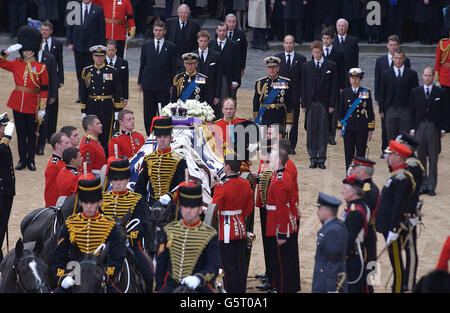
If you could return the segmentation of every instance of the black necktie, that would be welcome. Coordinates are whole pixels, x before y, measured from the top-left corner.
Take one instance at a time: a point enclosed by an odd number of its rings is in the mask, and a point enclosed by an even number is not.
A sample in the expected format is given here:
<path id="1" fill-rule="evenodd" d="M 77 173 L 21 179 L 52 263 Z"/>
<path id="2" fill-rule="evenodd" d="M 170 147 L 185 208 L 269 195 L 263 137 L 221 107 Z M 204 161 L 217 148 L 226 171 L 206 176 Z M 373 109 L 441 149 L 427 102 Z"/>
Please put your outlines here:
<path id="1" fill-rule="evenodd" d="M 161 41 L 157 40 L 157 43 L 156 50 L 159 55 L 160 49 L 160 42 Z"/>
<path id="2" fill-rule="evenodd" d="M 232 37 L 232 33 L 231 30 L 228 34 L 228 37 L 231 41 Z"/>
<path id="3" fill-rule="evenodd" d="M 287 62 L 289 69 L 291 67 L 291 63 L 290 54 L 288 54 L 287 57 Z"/>
<path id="4" fill-rule="evenodd" d="M 328 48 L 324 49 L 326 50 L 326 57 L 328 57 L 329 56 L 329 52 Z"/>
<path id="5" fill-rule="evenodd" d="M 204 56 L 204 52 L 202 49 L 201 54 L 201 62 L 205 62 Z"/>
<path id="6" fill-rule="evenodd" d="M 430 92 L 429 87 L 426 87 L 426 99 L 428 100 L 430 96 Z"/>
<path id="7" fill-rule="evenodd" d="M 49 41 L 45 40 L 44 50 L 48 52 L 49 52 L 48 42 Z"/>
<path id="8" fill-rule="evenodd" d="M 185 28 L 185 22 L 182 22 L 181 30 L 183 31 Z"/>
<path id="9" fill-rule="evenodd" d="M 400 69 L 397 69 L 397 78 L 400 79 L 401 77 L 401 73 Z"/>
<path id="10" fill-rule="evenodd" d="M 320 70 L 320 62 L 318 61 L 317 60 L 316 65 L 317 70 Z"/>
<path id="11" fill-rule="evenodd" d="M 88 6 L 85 6 L 85 8 L 83 20 L 83 24 L 85 24 L 88 17 Z"/>
<path id="12" fill-rule="evenodd" d="M 110 66 L 114 66 L 112 59 L 111 59 L 109 63 Z"/>
<path id="13" fill-rule="evenodd" d="M 344 42 L 344 41 L 343 37 L 340 37 L 340 44 L 343 44 Z"/>
<path id="14" fill-rule="evenodd" d="M 221 41 L 219 41 L 219 47 L 221 52 L 223 48 L 222 44 L 223 46 L 223 42 Z"/>

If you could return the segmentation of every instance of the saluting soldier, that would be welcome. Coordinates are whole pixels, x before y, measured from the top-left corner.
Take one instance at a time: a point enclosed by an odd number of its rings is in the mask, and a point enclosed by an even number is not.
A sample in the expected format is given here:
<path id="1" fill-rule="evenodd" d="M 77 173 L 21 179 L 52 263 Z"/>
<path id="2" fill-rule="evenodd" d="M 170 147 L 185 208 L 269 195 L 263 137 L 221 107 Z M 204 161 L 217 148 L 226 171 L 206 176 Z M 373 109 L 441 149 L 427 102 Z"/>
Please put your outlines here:
<path id="1" fill-rule="evenodd" d="M 101 45 L 96 45 L 89 49 L 92 54 L 95 63 L 83 69 L 82 74 L 83 83 L 80 89 L 81 111 L 83 117 L 88 114 L 96 114 L 103 126 L 103 131 L 99 136 L 99 141 L 107 153 L 107 146 L 112 135 L 113 123 L 112 121 L 117 119 L 119 111 L 123 109 L 123 101 L 121 83 L 115 68 L 105 64 L 106 52 L 106 47 Z"/>
<path id="2" fill-rule="evenodd" d="M 134 116 L 134 112 L 128 109 L 124 109 L 118 113 L 118 121 L 121 128 L 121 132 L 116 133 L 111 139 L 109 145 L 109 155 L 114 157 L 114 145 L 117 144 L 118 148 L 118 155 L 123 155 L 130 159 L 137 153 L 144 144 L 145 140 L 144 136 L 140 133 L 134 130 L 135 121 Z"/>
<path id="3" fill-rule="evenodd" d="M 135 219 L 140 221 L 128 234 L 128 239 L 136 261 L 137 267 L 143 276 L 145 283 L 147 292 L 151 293 L 153 288 L 153 279 L 154 273 L 153 266 L 149 258 L 143 250 L 142 240 L 148 227 L 148 219 L 146 216 L 146 211 L 145 201 L 141 194 L 128 190 L 127 186 L 131 177 L 129 160 L 122 156 L 117 159 L 113 157 L 113 161 L 109 164 L 108 176 L 112 186 L 112 190 L 103 193 L 103 201 L 100 209 L 102 213 L 115 219 L 121 219 L 128 214 L 129 216 L 127 223 Z"/>
<path id="4" fill-rule="evenodd" d="M 214 292 L 212 284 L 219 270 L 221 263 L 217 231 L 212 227 L 203 223 L 199 217 L 203 210 L 202 188 L 200 184 L 188 181 L 180 184 L 177 193 L 177 197 L 180 210 L 182 216 L 182 220 L 172 222 L 165 226 L 160 245 L 157 254 L 157 263 L 155 275 L 155 291 L 162 293 L 170 293 L 179 287 L 183 285 L 192 290 L 199 293 L 209 293 Z"/>
<path id="5" fill-rule="evenodd" d="M 406 161 L 407 169 L 413 176 L 415 184 L 415 188 L 413 193 L 409 200 L 407 212 L 408 218 L 407 224 L 410 236 L 405 246 L 406 258 L 406 285 L 408 290 L 412 291 L 416 283 L 416 277 L 418 265 L 417 240 L 417 232 L 416 227 L 420 219 L 422 203 L 419 198 L 423 181 L 425 177 L 425 171 L 423 166 L 414 153 L 419 146 L 419 142 L 413 136 L 406 134 L 397 135 L 396 141 L 403 144 L 409 148 L 412 152 Z"/>
<path id="6" fill-rule="evenodd" d="M 393 293 L 400 293 L 404 291 L 405 275 L 405 271 L 402 259 L 401 248 L 401 244 L 407 235 L 405 215 L 407 213 L 408 205 L 411 197 L 414 192 L 415 184 L 413 176 L 407 169 L 406 159 L 412 154 L 410 149 L 404 145 L 393 140 L 391 140 L 388 147 L 385 151 L 387 154 L 387 160 L 392 171 L 382 190 L 380 204 L 377 211 L 375 225 L 377 231 L 383 234 L 388 250 L 390 260 L 394 274 L 394 282 L 392 288 Z"/>
<path id="7" fill-rule="evenodd" d="M 0 160 L 1 158 L 0 166 L 0 262 L 3 258 L 2 248 L 3 242 L 7 228 L 13 201 L 15 194 L 15 177 L 12 154 L 9 145 L 11 139 L 14 131 L 14 124 L 8 117 L 6 112 L 0 115 Z"/>
<path id="8" fill-rule="evenodd" d="M 344 210 L 343 215 L 348 234 L 347 253 L 346 257 L 348 286 L 348 293 L 367 293 L 367 289 L 366 264 L 365 260 L 366 250 L 365 239 L 367 238 L 370 216 L 370 210 L 363 200 L 364 191 L 363 190 L 364 183 L 354 173 L 343 180 L 342 196 L 347 203 L 346 209 Z"/>
<path id="9" fill-rule="evenodd" d="M 186 71 L 178 74 L 174 76 L 173 81 L 173 87 L 171 97 L 171 102 L 177 102 L 178 98 L 184 102 L 189 99 L 193 99 L 202 102 L 207 101 L 208 97 L 207 76 L 201 73 L 197 72 L 196 68 L 198 64 L 198 55 L 195 53 L 184 53 L 182 57 Z"/>
<path id="10" fill-rule="evenodd" d="M 264 125 L 279 124 L 286 128 L 286 133 L 289 133 L 292 128 L 294 114 L 290 100 L 290 91 L 289 89 L 290 79 L 279 75 L 279 65 L 281 61 L 278 57 L 271 56 L 265 58 L 264 61 L 266 68 L 267 76 L 259 79 L 255 85 L 255 91 L 253 101 L 253 118 L 256 123 Z"/>
<path id="11" fill-rule="evenodd" d="M 372 179 L 374 172 L 374 168 L 375 162 L 366 158 L 355 156 L 353 160 L 353 164 L 350 165 L 351 169 L 350 174 L 355 174 L 358 179 L 362 180 L 364 184 L 363 187 L 364 194 L 362 199 L 364 203 L 368 205 L 371 215 L 365 240 L 365 245 L 367 253 L 367 263 L 366 272 L 370 272 L 374 269 L 371 262 L 376 261 L 377 251 L 376 244 L 377 238 L 375 228 L 375 217 L 379 204 L 381 195 L 379 189 Z M 368 284 L 368 292 L 373 294 L 374 290 L 372 284 Z"/>
<path id="12" fill-rule="evenodd" d="M 87 178 L 79 180 L 78 185 L 78 203 L 82 210 L 81 212 L 76 212 L 68 217 L 61 229 L 58 237 L 58 241 L 53 260 L 55 267 L 58 280 L 58 287 L 54 292 L 71 292 L 76 282 L 67 269 L 67 264 L 71 261 L 81 261 L 84 255 L 89 254 L 101 254 L 97 249 L 101 244 L 108 244 L 107 255 L 103 270 L 106 283 L 107 292 L 116 293 L 121 292 L 114 284 L 112 279 L 121 269 L 125 255 L 125 246 L 115 221 L 110 217 L 106 216 L 98 210 L 102 203 L 102 185 L 99 177 L 88 173 Z"/>
<path id="13" fill-rule="evenodd" d="M 156 117 L 153 122 L 154 136 L 155 134 L 157 145 L 157 150 L 145 156 L 135 187 L 135 192 L 139 193 L 148 200 L 150 207 L 155 200 L 159 200 L 163 205 L 168 205 L 173 199 L 173 189 L 179 185 L 184 180 L 187 167 L 185 159 L 179 154 L 171 149 L 172 133 L 173 126 L 171 117 L 164 117 L 162 118 Z"/>
<path id="14" fill-rule="evenodd" d="M 354 156 L 365 157 L 367 146 L 367 142 L 371 139 L 375 126 L 375 120 L 370 90 L 359 85 L 364 76 L 364 72 L 359 68 L 352 68 L 349 72 L 350 88 L 343 89 L 341 98 L 341 102 L 338 119 L 338 127 L 341 131 L 344 141 L 344 145 L 346 169 L 348 168 Z"/>
<path id="15" fill-rule="evenodd" d="M 18 38 L 19 46 L 14 45 L 5 50 L 2 50 L 0 54 L 0 67 L 13 73 L 15 83 L 15 87 L 10 96 L 7 106 L 13 110 L 13 115 L 16 127 L 18 143 L 19 161 L 15 169 L 20 171 L 26 167 L 32 171 L 36 170 L 34 158 L 36 149 L 36 137 L 37 123 L 41 124 L 45 116 L 45 110 L 47 99 L 49 81 L 46 66 L 38 62 L 37 59 L 42 37 L 38 30 L 30 26 L 22 26 L 18 33 Z M 19 50 L 21 57 L 11 61 L 6 60 L 10 52 Z"/>

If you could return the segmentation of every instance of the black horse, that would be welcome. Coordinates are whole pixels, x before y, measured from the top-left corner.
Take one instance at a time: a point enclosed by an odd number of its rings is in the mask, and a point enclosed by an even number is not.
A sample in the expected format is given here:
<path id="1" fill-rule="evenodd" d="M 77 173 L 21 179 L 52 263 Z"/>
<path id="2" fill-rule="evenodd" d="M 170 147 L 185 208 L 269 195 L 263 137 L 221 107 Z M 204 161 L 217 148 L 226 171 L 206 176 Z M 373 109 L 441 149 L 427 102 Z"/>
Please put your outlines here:
<path id="1" fill-rule="evenodd" d="M 105 274 L 103 268 L 106 259 L 107 251 L 105 247 L 99 255 L 91 254 L 85 254 L 79 263 L 80 276 L 78 277 L 79 281 L 72 288 L 72 293 L 106 293 L 106 287 L 104 278 Z"/>
<path id="2" fill-rule="evenodd" d="M 15 249 L 10 251 L 1 262 L 0 267 L 1 276 L 2 276 L 0 283 L 0 293 L 49 293 L 50 291 L 47 282 L 48 265 L 39 256 L 43 248 L 43 243 L 42 239 L 39 239 L 35 242 L 23 243 L 22 239 L 19 239 L 16 244 Z"/>

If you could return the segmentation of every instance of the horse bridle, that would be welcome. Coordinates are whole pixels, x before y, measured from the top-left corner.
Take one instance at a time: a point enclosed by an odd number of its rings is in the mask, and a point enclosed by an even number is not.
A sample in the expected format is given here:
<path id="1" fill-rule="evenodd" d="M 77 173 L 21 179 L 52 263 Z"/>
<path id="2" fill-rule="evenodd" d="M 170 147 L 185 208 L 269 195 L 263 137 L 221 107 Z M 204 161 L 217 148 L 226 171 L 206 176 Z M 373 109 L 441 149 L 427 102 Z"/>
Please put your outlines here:
<path id="1" fill-rule="evenodd" d="M 29 293 L 44 293 L 45 290 L 50 290 L 48 286 L 42 281 L 33 288 L 32 289 L 28 289 L 23 282 L 19 272 L 18 271 L 16 266 L 16 262 L 14 262 L 13 267 L 14 272 L 16 277 L 16 283 L 22 288 L 24 292 Z M 19 263 L 24 260 L 29 259 L 36 259 L 36 257 L 37 256 L 29 254 L 31 255 L 27 255 L 20 258 L 19 259 L 17 263 Z"/>
<path id="2" fill-rule="evenodd" d="M 98 264 L 96 260 L 81 260 L 80 262 L 80 266 L 82 264 L 87 264 L 94 265 L 100 268 L 103 273 L 103 270 L 99 264 Z M 103 279 L 101 285 L 101 291 L 104 293 L 106 293 L 106 284 L 105 279 Z"/>

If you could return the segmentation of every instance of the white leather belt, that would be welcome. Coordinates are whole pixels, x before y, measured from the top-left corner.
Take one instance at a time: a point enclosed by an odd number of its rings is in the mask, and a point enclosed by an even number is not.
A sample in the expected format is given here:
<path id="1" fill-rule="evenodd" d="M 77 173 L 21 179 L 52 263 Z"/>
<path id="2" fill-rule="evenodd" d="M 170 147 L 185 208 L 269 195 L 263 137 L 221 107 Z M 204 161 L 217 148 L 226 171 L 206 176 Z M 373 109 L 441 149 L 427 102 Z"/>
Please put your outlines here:
<path id="1" fill-rule="evenodd" d="M 274 205 L 266 205 L 266 210 L 276 210 L 276 206 Z"/>
<path id="2" fill-rule="evenodd" d="M 230 211 L 232 210 L 225 210 L 227 211 L 222 211 L 221 210 L 220 215 L 229 215 L 229 216 L 242 214 L 242 210 L 236 210 Z"/>

